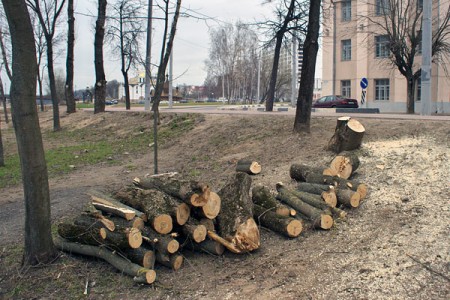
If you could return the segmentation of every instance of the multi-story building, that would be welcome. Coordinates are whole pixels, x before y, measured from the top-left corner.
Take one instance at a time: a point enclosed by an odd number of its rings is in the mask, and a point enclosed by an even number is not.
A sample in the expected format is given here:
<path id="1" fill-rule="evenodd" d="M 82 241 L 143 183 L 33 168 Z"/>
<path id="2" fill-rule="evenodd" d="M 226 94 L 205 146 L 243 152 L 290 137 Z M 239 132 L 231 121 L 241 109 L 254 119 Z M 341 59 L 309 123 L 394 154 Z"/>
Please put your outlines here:
<path id="1" fill-rule="evenodd" d="M 360 84 L 362 78 L 368 78 L 368 85 L 366 90 L 365 101 L 360 107 L 378 108 L 383 112 L 406 112 L 407 88 L 407 82 L 405 78 L 391 62 L 388 35 L 375 25 L 373 21 L 383 21 L 383 10 L 387 0 L 339 0 L 335 1 L 324 0 L 323 54 L 322 95 L 338 94 L 360 100 L 363 90 Z M 433 60 L 431 82 L 432 96 L 431 100 L 433 112 L 442 113 L 450 113 L 450 79 L 445 70 L 449 70 L 450 62 L 441 60 Z M 442 5 L 438 6 L 434 0 L 433 13 L 434 18 L 433 31 L 437 28 L 440 19 L 448 9 L 448 1 L 441 1 Z M 420 80 L 417 81 L 415 93 L 415 111 L 420 113 Z M 415 69 L 420 69 L 422 58 L 420 52 L 415 56 Z M 416 5 L 422 5 L 422 0 L 406 0 Z M 408 17 L 407 13 L 403 11 L 403 17 Z"/>

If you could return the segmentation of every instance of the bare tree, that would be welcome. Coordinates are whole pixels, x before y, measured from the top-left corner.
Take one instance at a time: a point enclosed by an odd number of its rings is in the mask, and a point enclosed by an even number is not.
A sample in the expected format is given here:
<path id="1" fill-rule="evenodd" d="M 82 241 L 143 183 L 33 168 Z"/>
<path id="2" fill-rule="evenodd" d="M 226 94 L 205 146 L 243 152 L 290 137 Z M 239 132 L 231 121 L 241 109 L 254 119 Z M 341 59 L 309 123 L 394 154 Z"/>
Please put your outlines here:
<path id="1" fill-rule="evenodd" d="M 9 67 L 9 56 L 6 49 L 3 32 L 3 30 L 0 26 L 0 46 L 2 54 L 3 62 L 4 67 L 5 65 L 5 70 L 8 77 L 11 82 L 12 76 L 11 71 Z M 5 122 L 9 124 L 9 119 L 7 111 L 6 98 L 7 97 L 3 97 L 2 100 L 5 117 Z M 3 86 L 2 84 L 2 88 L 3 90 Z"/>
<path id="2" fill-rule="evenodd" d="M 74 83 L 74 57 L 75 35 L 75 29 L 74 4 L 74 0 L 68 0 L 68 5 L 67 9 L 68 19 L 67 45 L 66 71 L 65 97 L 66 101 L 67 113 L 72 113 L 76 112 L 76 108 L 74 96 L 74 91 L 73 87 Z"/>
<path id="3" fill-rule="evenodd" d="M 0 117 L 0 167 L 4 167 L 5 165 L 4 154 L 3 141 L 1 131 L 1 115 Z M 6 104 L 6 99 L 3 87 L 3 82 L 0 75 L 0 97 L 3 103 L 4 102 Z M 4 106 L 6 116 L 7 116 L 6 105 Z"/>
<path id="4" fill-rule="evenodd" d="M 176 0 L 176 6 L 174 11 L 172 23 L 169 35 L 168 37 L 169 19 L 169 8 L 170 0 L 163 0 L 165 4 L 164 11 L 165 17 L 163 38 L 162 41 L 160 63 L 158 67 L 157 80 L 155 90 L 155 96 L 153 100 L 152 108 L 154 121 L 154 173 L 157 174 L 158 172 L 158 155 L 157 132 L 157 126 L 159 123 L 159 105 L 162 93 L 164 86 L 165 78 L 165 74 L 167 67 L 168 62 L 172 51 L 174 38 L 176 33 L 178 19 L 180 14 L 181 0 Z"/>
<path id="5" fill-rule="evenodd" d="M 298 31 L 304 31 L 305 25 L 305 19 L 307 15 L 307 11 L 304 7 L 304 1 L 294 0 L 281 0 L 275 12 L 277 20 L 273 21 L 271 19 L 257 25 L 268 28 L 271 32 L 272 30 L 271 39 L 268 43 L 272 43 L 275 42 L 274 57 L 268 94 L 266 100 L 266 111 L 273 111 L 273 105 L 275 93 L 275 86 L 276 86 L 281 49 L 285 35 L 290 32 L 292 33 Z M 266 0 L 267 4 L 275 0 Z"/>
<path id="6" fill-rule="evenodd" d="M 314 87 L 314 80 L 317 55 L 319 46 L 318 42 L 320 26 L 320 17 L 321 1 L 314 0 L 310 0 L 309 15 L 308 27 L 303 50 L 303 60 L 300 83 L 300 87 L 298 95 L 296 113 L 294 125 L 294 132 L 310 132 L 310 127 L 311 111 Z"/>
<path id="7" fill-rule="evenodd" d="M 47 50 L 47 70 L 51 89 L 53 112 L 53 130 L 57 131 L 61 129 L 60 123 L 59 106 L 59 99 L 56 92 L 54 69 L 54 42 L 58 21 L 65 3 L 65 0 L 26 0 L 29 7 L 33 10 L 37 17 L 42 28 L 46 42 Z"/>
<path id="8" fill-rule="evenodd" d="M 107 96 L 111 97 L 112 98 L 118 98 L 119 81 L 118 83 L 118 81 L 114 79 L 107 82 L 106 88 Z"/>
<path id="9" fill-rule="evenodd" d="M 139 42 L 144 32 L 142 29 L 143 23 L 139 17 L 142 13 L 143 4 L 142 4 L 141 0 L 117 0 L 113 6 L 114 14 L 115 17 L 111 19 L 109 27 L 108 35 L 112 37 L 114 45 L 112 50 L 114 54 L 116 54 L 120 57 L 121 65 L 121 70 L 124 81 L 125 97 L 126 109 L 130 110 L 130 102 L 129 73 L 130 68 L 136 64 L 139 51 Z"/>
<path id="10" fill-rule="evenodd" d="M 95 86 L 95 95 L 94 114 L 98 113 L 105 112 L 106 83 L 106 78 L 104 69 L 103 50 L 103 45 L 105 33 L 106 14 L 107 0 L 98 0 L 98 14 L 95 28 L 94 53 L 96 81 Z"/>
<path id="11" fill-rule="evenodd" d="M 417 81 L 421 75 L 421 65 L 416 62 L 416 57 L 420 55 L 422 40 L 422 20 L 423 12 L 422 1 L 414 0 L 381 0 L 372 5 L 371 13 L 358 17 L 362 19 L 367 19 L 369 24 L 368 32 L 371 32 L 375 37 L 382 37 L 385 42 L 383 45 L 374 41 L 369 41 L 374 48 L 380 47 L 377 51 L 376 55 L 380 54 L 384 56 L 384 47 L 391 53 L 387 57 L 392 65 L 396 66 L 399 71 L 407 80 L 407 113 L 411 114 L 415 112 L 415 92 Z M 450 6 L 446 2 L 447 8 L 443 17 L 434 19 L 432 42 L 432 57 L 434 62 L 449 56 L 450 50 Z M 440 23 L 436 24 L 439 18 Z"/>
<path id="12" fill-rule="evenodd" d="M 42 139 L 35 100 L 37 68 L 33 30 L 26 6 L 25 0 L 2 0 L 9 25 L 12 44 L 13 66 L 12 64 L 11 100 L 13 120 L 21 166 L 25 200 L 25 246 L 22 265 L 33 265 L 49 263 L 56 257 L 57 253 L 54 246 L 51 234 L 50 209 L 50 201 L 48 179 Z"/>

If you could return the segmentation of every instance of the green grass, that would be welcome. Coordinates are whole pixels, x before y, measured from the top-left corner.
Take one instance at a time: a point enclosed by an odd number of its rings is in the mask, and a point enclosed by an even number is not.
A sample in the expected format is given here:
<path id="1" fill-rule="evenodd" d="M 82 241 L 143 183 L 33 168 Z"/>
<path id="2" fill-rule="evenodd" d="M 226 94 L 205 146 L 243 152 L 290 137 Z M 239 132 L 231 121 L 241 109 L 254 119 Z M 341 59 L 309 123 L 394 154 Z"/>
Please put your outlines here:
<path id="1" fill-rule="evenodd" d="M 131 155 L 138 155 L 143 153 L 148 150 L 148 146 L 153 142 L 153 133 L 152 128 L 138 127 L 130 129 L 130 133 L 125 135 L 125 137 L 118 138 L 114 130 L 109 130 L 98 132 L 89 127 L 75 130 L 69 130 L 65 129 L 57 132 L 49 131 L 43 133 L 44 144 L 46 142 L 62 145 L 56 148 L 46 150 L 45 156 L 47 164 L 48 176 L 52 178 L 63 175 L 87 165 L 92 165 L 103 163 L 114 165 L 122 163 L 122 158 L 127 151 Z M 158 141 L 160 145 L 181 135 L 185 132 L 190 130 L 194 127 L 196 119 L 191 115 L 174 116 L 167 124 L 159 126 L 158 135 Z M 5 167 L 0 168 L 0 188 L 15 185 L 21 183 L 21 176 L 19 156 L 16 153 L 5 157 Z"/>

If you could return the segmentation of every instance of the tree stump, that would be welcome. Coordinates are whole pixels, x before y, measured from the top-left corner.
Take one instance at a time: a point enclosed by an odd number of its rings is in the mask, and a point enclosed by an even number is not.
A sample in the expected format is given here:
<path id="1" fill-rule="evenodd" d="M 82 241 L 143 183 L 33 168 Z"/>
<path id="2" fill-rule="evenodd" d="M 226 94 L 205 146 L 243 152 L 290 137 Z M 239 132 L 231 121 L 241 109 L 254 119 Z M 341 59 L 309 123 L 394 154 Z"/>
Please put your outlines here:
<path id="1" fill-rule="evenodd" d="M 334 134 L 330 140 L 328 144 L 328 150 L 338 153 L 345 151 L 349 151 L 354 150 L 360 147 L 365 131 L 364 126 L 358 121 L 349 117 L 342 117 L 337 119 L 337 123 Z"/>
<path id="2" fill-rule="evenodd" d="M 253 218 L 253 204 L 250 198 L 251 177 L 247 173 L 238 172 L 218 193 L 223 203 L 222 208 L 217 218 L 218 228 L 220 236 L 229 243 L 223 245 L 231 251 L 235 253 L 243 253 L 254 250 L 259 248 L 260 244 L 260 236 L 258 227 Z M 223 242 L 219 239 L 212 238 L 219 242 Z M 209 230 L 208 234 L 211 238 L 210 231 Z"/>

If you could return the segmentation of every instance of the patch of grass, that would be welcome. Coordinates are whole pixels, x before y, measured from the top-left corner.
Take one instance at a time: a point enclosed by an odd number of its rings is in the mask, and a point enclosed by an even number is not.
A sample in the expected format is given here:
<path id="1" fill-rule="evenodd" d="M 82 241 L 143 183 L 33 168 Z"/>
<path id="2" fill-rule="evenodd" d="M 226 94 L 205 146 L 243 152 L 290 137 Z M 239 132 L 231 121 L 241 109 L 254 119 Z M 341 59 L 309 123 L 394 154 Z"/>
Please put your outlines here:
<path id="1" fill-rule="evenodd" d="M 77 109 L 88 108 L 94 108 L 94 104 L 92 103 L 77 103 L 76 106 Z"/>

